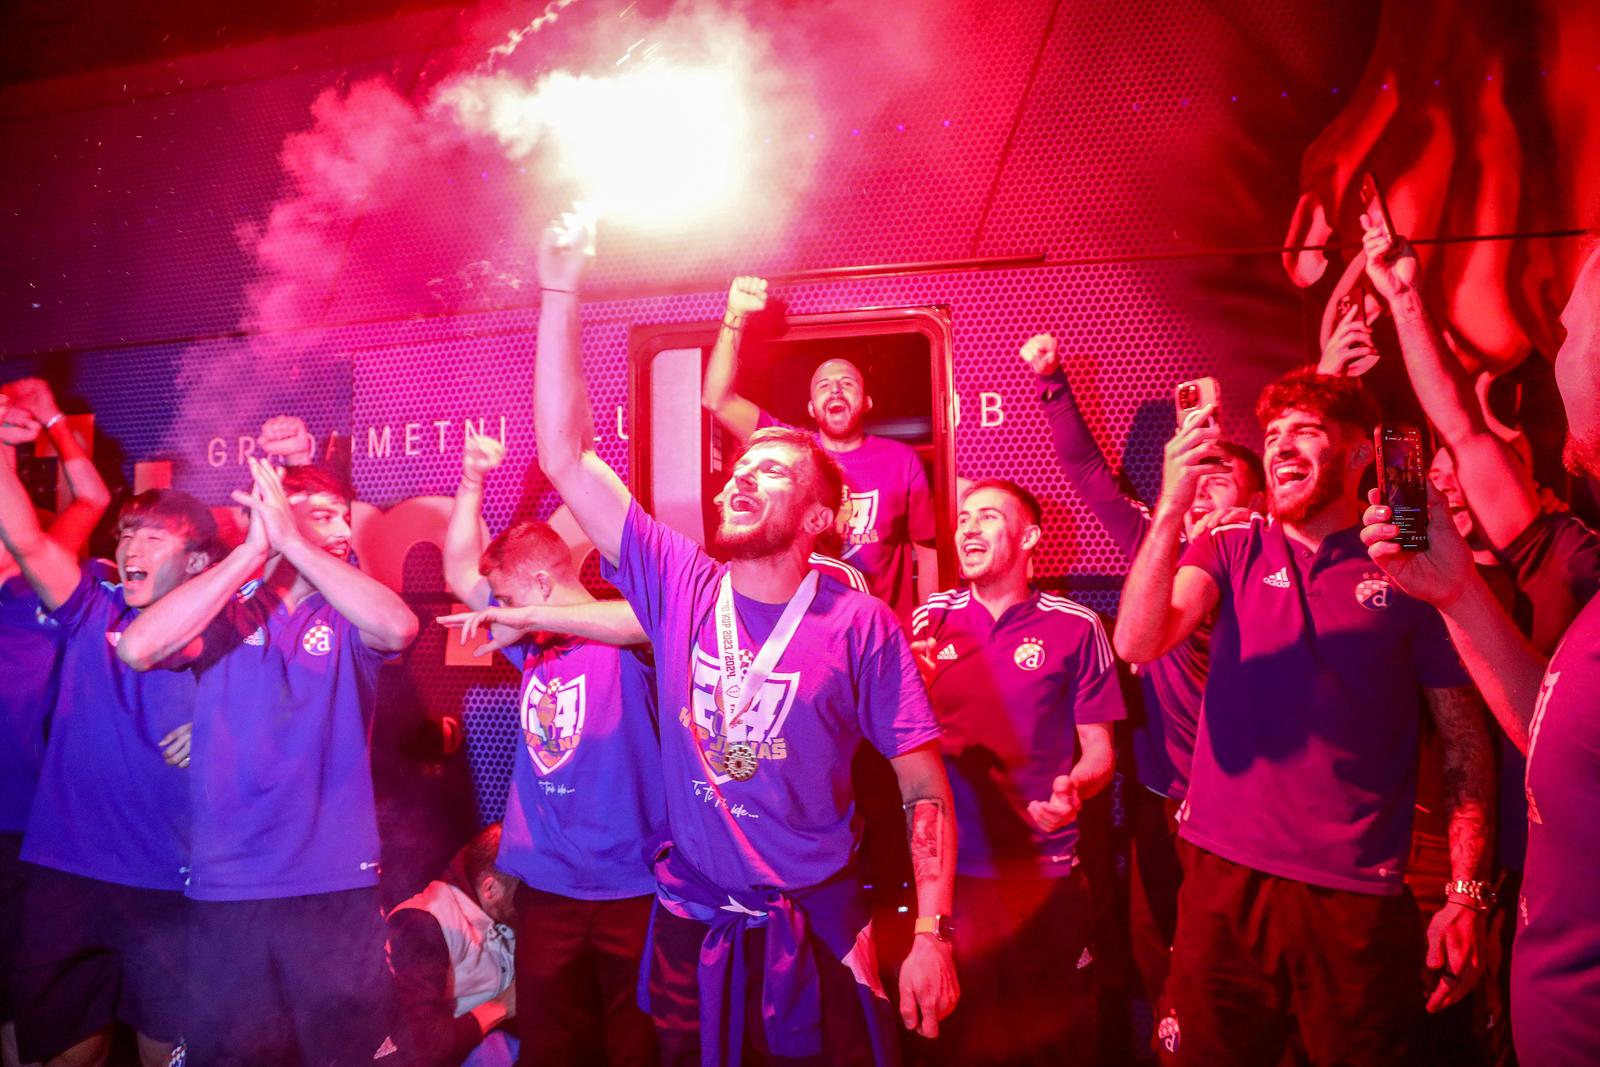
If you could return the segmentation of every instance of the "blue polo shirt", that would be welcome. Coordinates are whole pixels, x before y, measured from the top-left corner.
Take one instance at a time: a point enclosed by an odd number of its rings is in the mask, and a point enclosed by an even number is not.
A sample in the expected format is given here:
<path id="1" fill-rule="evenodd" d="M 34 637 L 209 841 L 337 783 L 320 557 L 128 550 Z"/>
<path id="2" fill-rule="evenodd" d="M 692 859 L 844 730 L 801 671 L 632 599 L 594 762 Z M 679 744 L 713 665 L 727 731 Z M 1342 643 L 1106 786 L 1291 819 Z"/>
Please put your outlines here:
<path id="1" fill-rule="evenodd" d="M 516 645 L 504 652 L 524 672 L 518 710 L 520 736 L 503 823 L 498 865 L 535 889 L 578 899 L 607 900 L 653 894 L 656 885 L 649 861 L 665 835 L 665 807 L 656 719 L 650 695 L 651 671 L 639 652 L 580 639 L 537 646 Z"/>
<path id="2" fill-rule="evenodd" d="M 1600 883 L 1600 714 L 1596 713 L 1595 693 L 1600 692 L 1600 601 L 1591 601 L 1572 624 L 1547 668 L 1531 725 L 1525 784 L 1528 818 L 1528 843 L 1512 961 L 1512 1010 L 1517 1057 L 1527 1064 L 1575 1065 L 1592 1063 L 1600 1044 L 1600 908 L 1595 897 Z"/>
<path id="3" fill-rule="evenodd" d="M 994 618 L 968 589 L 935 594 L 913 614 L 913 639 L 933 641 L 934 671 L 928 690 L 940 725 L 943 757 L 951 785 L 958 827 L 957 872 L 982 877 L 1065 877 L 1076 864 L 1077 821 L 1046 835 L 1027 814 L 1027 803 L 1050 798 L 1054 777 L 1071 771 L 1077 755 L 1077 725 L 1119 721 L 1126 716 L 1112 650 L 1096 613 L 1066 598 L 1037 591 Z"/>
<path id="4" fill-rule="evenodd" d="M 182 890 L 189 864 L 191 770 L 167 765 L 159 744 L 169 732 L 192 719 L 196 686 L 191 672 L 135 671 L 118 659 L 116 645 L 138 612 L 126 605 L 120 585 L 98 580 L 86 567 L 72 595 L 51 614 L 64 640 L 56 702 L 21 857 L 30 862 L 90 878 L 139 888 Z"/>
<path id="5" fill-rule="evenodd" d="M 20 833 L 26 829 L 43 758 L 46 722 L 56 696 L 58 659 L 64 638 L 60 622 L 47 616 L 36 593 L 24 577 L 18 574 L 0 585 L 0 662 L 6 664 L 7 680 L 0 688 L 0 833 Z"/>
<path id="6" fill-rule="evenodd" d="M 1212 634 L 1210 671 L 1180 835 L 1194 844 L 1235 863 L 1274 875 L 1337 889 L 1381 895 L 1401 893 L 1416 791 L 1422 688 L 1451 688 L 1471 684 L 1436 611 L 1400 592 L 1370 559 L 1355 526 L 1328 536 L 1315 554 L 1286 536 L 1280 524 L 1258 517 L 1249 523 L 1220 527 L 1195 539 L 1180 565 L 1207 572 L 1221 593 Z"/>
<path id="7" fill-rule="evenodd" d="M 254 581 L 229 602 L 206 632 L 199 672 L 191 768 L 197 776 L 192 875 L 187 894 L 201 900 L 275 899 L 375 886 L 380 858 L 368 749 L 382 654 L 363 645 L 357 628 L 314 590 L 290 611 L 274 591 Z"/>

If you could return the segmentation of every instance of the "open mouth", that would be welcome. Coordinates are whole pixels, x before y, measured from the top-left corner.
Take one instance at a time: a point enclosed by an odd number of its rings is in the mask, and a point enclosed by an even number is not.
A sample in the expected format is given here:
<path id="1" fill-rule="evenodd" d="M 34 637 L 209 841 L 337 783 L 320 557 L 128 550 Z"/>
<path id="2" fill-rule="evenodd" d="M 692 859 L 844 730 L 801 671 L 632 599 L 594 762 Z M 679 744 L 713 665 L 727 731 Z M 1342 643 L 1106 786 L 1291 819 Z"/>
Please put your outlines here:
<path id="1" fill-rule="evenodd" d="M 831 416 L 840 416 L 848 414 L 849 410 L 848 404 L 841 400 L 835 400 L 826 404 L 824 408 L 825 413 Z"/>
<path id="2" fill-rule="evenodd" d="M 1287 486 L 1306 481 L 1311 475 L 1307 468 L 1297 465 L 1286 464 L 1273 467 L 1273 475 L 1275 482 L 1278 486 Z"/>
<path id="3" fill-rule="evenodd" d="M 728 507 L 732 514 L 753 514 L 759 510 L 757 501 L 752 497 L 741 494 L 736 494 L 730 499 Z"/>
<path id="4" fill-rule="evenodd" d="M 327 552 L 339 559 L 347 559 L 349 555 L 350 549 L 349 543 L 345 541 L 339 541 L 323 546 Z"/>
<path id="5" fill-rule="evenodd" d="M 961 551 L 964 558 L 973 559 L 980 557 L 988 552 L 988 545 L 981 541 L 969 541 L 963 543 L 961 547 Z"/>

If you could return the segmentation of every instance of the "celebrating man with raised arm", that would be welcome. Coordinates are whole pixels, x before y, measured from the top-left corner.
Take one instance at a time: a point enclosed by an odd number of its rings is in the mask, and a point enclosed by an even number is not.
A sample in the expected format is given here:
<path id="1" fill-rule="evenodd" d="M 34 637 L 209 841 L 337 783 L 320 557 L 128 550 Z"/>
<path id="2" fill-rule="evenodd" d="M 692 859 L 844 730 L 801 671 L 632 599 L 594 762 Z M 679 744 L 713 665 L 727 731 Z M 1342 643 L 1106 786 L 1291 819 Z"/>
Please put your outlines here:
<path id="1" fill-rule="evenodd" d="M 322 467 L 297 467 L 283 473 L 252 457 L 253 492 L 233 495 L 252 512 L 247 539 L 216 567 L 167 597 L 128 627 L 117 652 L 136 669 L 194 666 L 198 674 L 193 743 L 196 802 L 189 878 L 191 1015 L 186 1035 L 192 1062 L 210 1067 L 285 1062 L 360 1064 L 372 1061 L 388 1035 L 388 979 L 377 881 L 380 854 L 368 753 L 379 667 L 384 657 L 407 648 L 417 632 L 417 619 L 399 596 L 349 563 L 350 486 Z"/>
<path id="2" fill-rule="evenodd" d="M 1442 612 L 1464 660 L 1503 728 L 1525 754 L 1528 842 L 1512 964 L 1513 1037 L 1522 1063 L 1565 1067 L 1591 1063 L 1600 1045 L 1600 916 L 1595 905 L 1600 869 L 1600 721 L 1594 696 L 1600 685 L 1600 599 L 1588 602 L 1549 657 L 1528 642 L 1474 567 L 1468 545 L 1449 528 L 1448 505 L 1437 491 L 1430 498 L 1429 548 L 1421 553 L 1400 550 L 1388 507 L 1369 507 L 1363 534 L 1373 559 L 1408 593 L 1431 602 Z M 1561 318 L 1568 334 L 1555 359 L 1555 373 L 1568 419 L 1567 465 L 1575 474 L 1600 478 L 1600 251 L 1589 254 Z"/>
<path id="3" fill-rule="evenodd" d="M 586 262 L 578 234 L 551 230 L 539 255 L 543 294 L 535 378 L 535 424 L 540 464 L 607 562 L 608 572 L 635 609 L 655 648 L 670 843 L 656 859 L 658 889 L 647 992 L 668 1062 L 736 1065 L 746 1055 L 830 1063 L 891 1062 L 897 1057 L 878 980 L 865 895 L 852 867 L 857 847 L 849 763 L 863 740 L 889 756 L 900 783 L 909 829 L 922 931 L 900 970 L 900 1012 L 905 1025 L 933 1037 L 958 996 L 948 937 L 955 854 L 955 829 L 949 787 L 939 758 L 938 729 L 905 637 L 892 613 L 880 602 L 808 573 L 807 558 L 815 539 L 830 527 L 842 485 L 837 469 L 809 435 L 778 428 L 757 434 L 739 457 L 721 505 L 717 543 L 733 560 L 723 565 L 645 513 L 595 452 L 578 347 L 578 288 Z"/>
<path id="4" fill-rule="evenodd" d="M 1167 1021 L 1182 1064 L 1275 1064 L 1295 1031 L 1314 1063 L 1383 1064 L 1409 1061 L 1422 1006 L 1417 979 L 1424 963 L 1415 907 L 1403 884 L 1417 777 L 1421 693 L 1439 727 L 1443 744 L 1453 892 L 1427 930 L 1427 965 L 1438 977 L 1427 1006 L 1435 1011 L 1465 996 L 1478 974 L 1483 933 L 1480 888 L 1492 810 L 1492 768 L 1483 713 L 1434 610 L 1396 590 L 1374 569 L 1361 544 L 1356 489 L 1372 457 L 1374 411 L 1358 380 L 1317 376 L 1308 367 L 1267 387 L 1256 408 L 1263 425 L 1271 518 L 1221 526 L 1197 537 L 1180 560 L 1181 509 L 1217 440 L 1209 405 L 1193 413 L 1167 447 L 1162 499 L 1124 589 L 1114 640 L 1121 655 L 1146 663 L 1180 642 L 1207 613 L 1216 612 L 1204 706 L 1180 833 L 1187 854 L 1169 988 L 1176 1015 Z"/>
<path id="5" fill-rule="evenodd" d="M 861 370 L 846 359 L 829 359 L 816 368 L 811 380 L 808 412 L 817 424 L 816 439 L 841 467 L 851 503 L 842 556 L 867 576 L 873 594 L 888 602 L 906 620 L 912 607 L 938 589 L 937 554 L 932 544 L 936 533 L 929 489 L 922 463 L 913 450 L 900 442 L 864 433 L 863 422 L 872 405 Z M 738 352 L 748 317 L 766 308 L 767 281 L 753 277 L 737 277 L 731 285 L 725 315 L 705 372 L 701 405 L 743 444 L 758 430 L 783 424 L 736 391 Z M 916 589 L 912 588 L 912 557 L 917 569 Z"/>

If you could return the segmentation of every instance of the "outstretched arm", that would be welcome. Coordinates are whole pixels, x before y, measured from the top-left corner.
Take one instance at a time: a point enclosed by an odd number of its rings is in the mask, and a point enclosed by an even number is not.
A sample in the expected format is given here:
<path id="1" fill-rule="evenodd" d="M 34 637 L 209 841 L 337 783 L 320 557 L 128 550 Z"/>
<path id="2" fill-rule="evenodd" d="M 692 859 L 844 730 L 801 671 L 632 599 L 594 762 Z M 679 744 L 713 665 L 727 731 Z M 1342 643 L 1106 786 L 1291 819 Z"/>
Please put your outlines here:
<path id="1" fill-rule="evenodd" d="M 742 442 L 755 433 L 761 410 L 752 402 L 735 391 L 738 349 L 743 337 L 747 317 L 763 309 L 767 301 L 767 281 L 758 277 L 738 276 L 731 284 L 723 320 L 705 370 L 702 393 L 702 407 L 711 412 L 720 424 Z"/>
<path id="2" fill-rule="evenodd" d="M 1047 333 L 1031 337 L 1022 347 L 1020 356 L 1039 376 L 1042 388 L 1040 402 L 1050 428 L 1052 441 L 1061 469 L 1081 499 L 1127 558 L 1132 559 L 1150 528 L 1151 516 L 1145 507 L 1127 492 L 1109 465 L 1079 411 L 1060 358 L 1056 339 Z"/>
<path id="3" fill-rule="evenodd" d="M 1505 549 L 1540 514 L 1531 472 L 1518 460 L 1510 446 L 1490 429 L 1470 376 L 1446 346 L 1423 301 L 1418 280 L 1418 258 L 1408 242 L 1390 236 L 1382 225 L 1368 226 L 1364 237 L 1368 276 L 1393 313 L 1405 366 L 1418 399 L 1454 461 L 1461 487 L 1476 522 L 1495 549 Z"/>
<path id="4" fill-rule="evenodd" d="M 465 438 L 462 476 L 455 494 L 447 524 L 442 551 L 444 575 L 447 586 L 454 595 L 474 611 L 481 611 L 489 606 L 490 594 L 488 584 L 479 570 L 479 562 L 485 549 L 481 513 L 485 476 L 502 462 L 505 452 L 504 446 L 496 439 L 474 433 L 469 427 Z"/>
<path id="5" fill-rule="evenodd" d="M 579 346 L 579 289 L 587 260 L 581 220 L 570 217 L 544 233 L 540 254 L 541 301 L 534 380 L 534 416 L 537 453 L 541 469 L 556 488 L 593 545 L 614 565 L 619 561 L 623 532 L 631 497 L 624 483 L 595 453 L 593 423 Z"/>
<path id="6" fill-rule="evenodd" d="M 92 461 L 61 411 L 47 383 L 39 379 L 25 379 L 9 384 L 6 388 L 16 403 L 27 410 L 41 425 L 59 456 L 72 499 L 51 524 L 48 531 L 50 537 L 77 558 L 110 502 L 110 495 Z"/>
<path id="7" fill-rule="evenodd" d="M 461 629 L 461 643 L 467 644 L 482 626 L 490 625 L 495 638 L 474 650 L 474 655 L 484 655 L 514 644 L 530 633 L 549 633 L 564 634 L 615 646 L 628 646 L 648 643 L 648 638 L 631 606 L 623 600 L 597 600 L 578 604 L 553 605 L 543 604 L 520 607 L 499 606 L 438 617 L 436 621 L 445 627 Z"/>
<path id="8" fill-rule="evenodd" d="M 957 831 L 950 788 L 936 742 L 929 743 L 890 760 L 896 775 L 906 817 L 919 917 L 950 916 L 953 903 Z M 950 945 L 929 934 L 917 934 L 900 974 L 900 1011 L 904 1025 L 930 1039 L 938 1036 L 938 1023 L 953 1011 L 960 996 Z"/>
<path id="9" fill-rule="evenodd" d="M 32 502 L 17 475 L 15 446 L 36 439 L 40 426 L 26 410 L 11 405 L 4 395 L 0 393 L 0 538 L 47 609 L 53 611 L 66 601 L 78 585 L 80 574 L 75 554 L 50 537 L 41 529 Z"/>

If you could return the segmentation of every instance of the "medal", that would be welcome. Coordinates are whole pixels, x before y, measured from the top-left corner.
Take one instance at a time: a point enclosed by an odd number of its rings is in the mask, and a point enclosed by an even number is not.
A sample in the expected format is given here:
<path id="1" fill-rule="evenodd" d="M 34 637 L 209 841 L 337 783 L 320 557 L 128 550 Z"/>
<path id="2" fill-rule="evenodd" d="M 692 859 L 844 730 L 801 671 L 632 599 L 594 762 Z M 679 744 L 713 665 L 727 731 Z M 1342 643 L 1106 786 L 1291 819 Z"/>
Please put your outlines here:
<path id="1" fill-rule="evenodd" d="M 759 761 L 752 745 L 745 742 L 734 742 L 727 745 L 724 755 L 725 766 L 729 776 L 736 781 L 744 782 L 753 778 L 759 767 Z"/>

